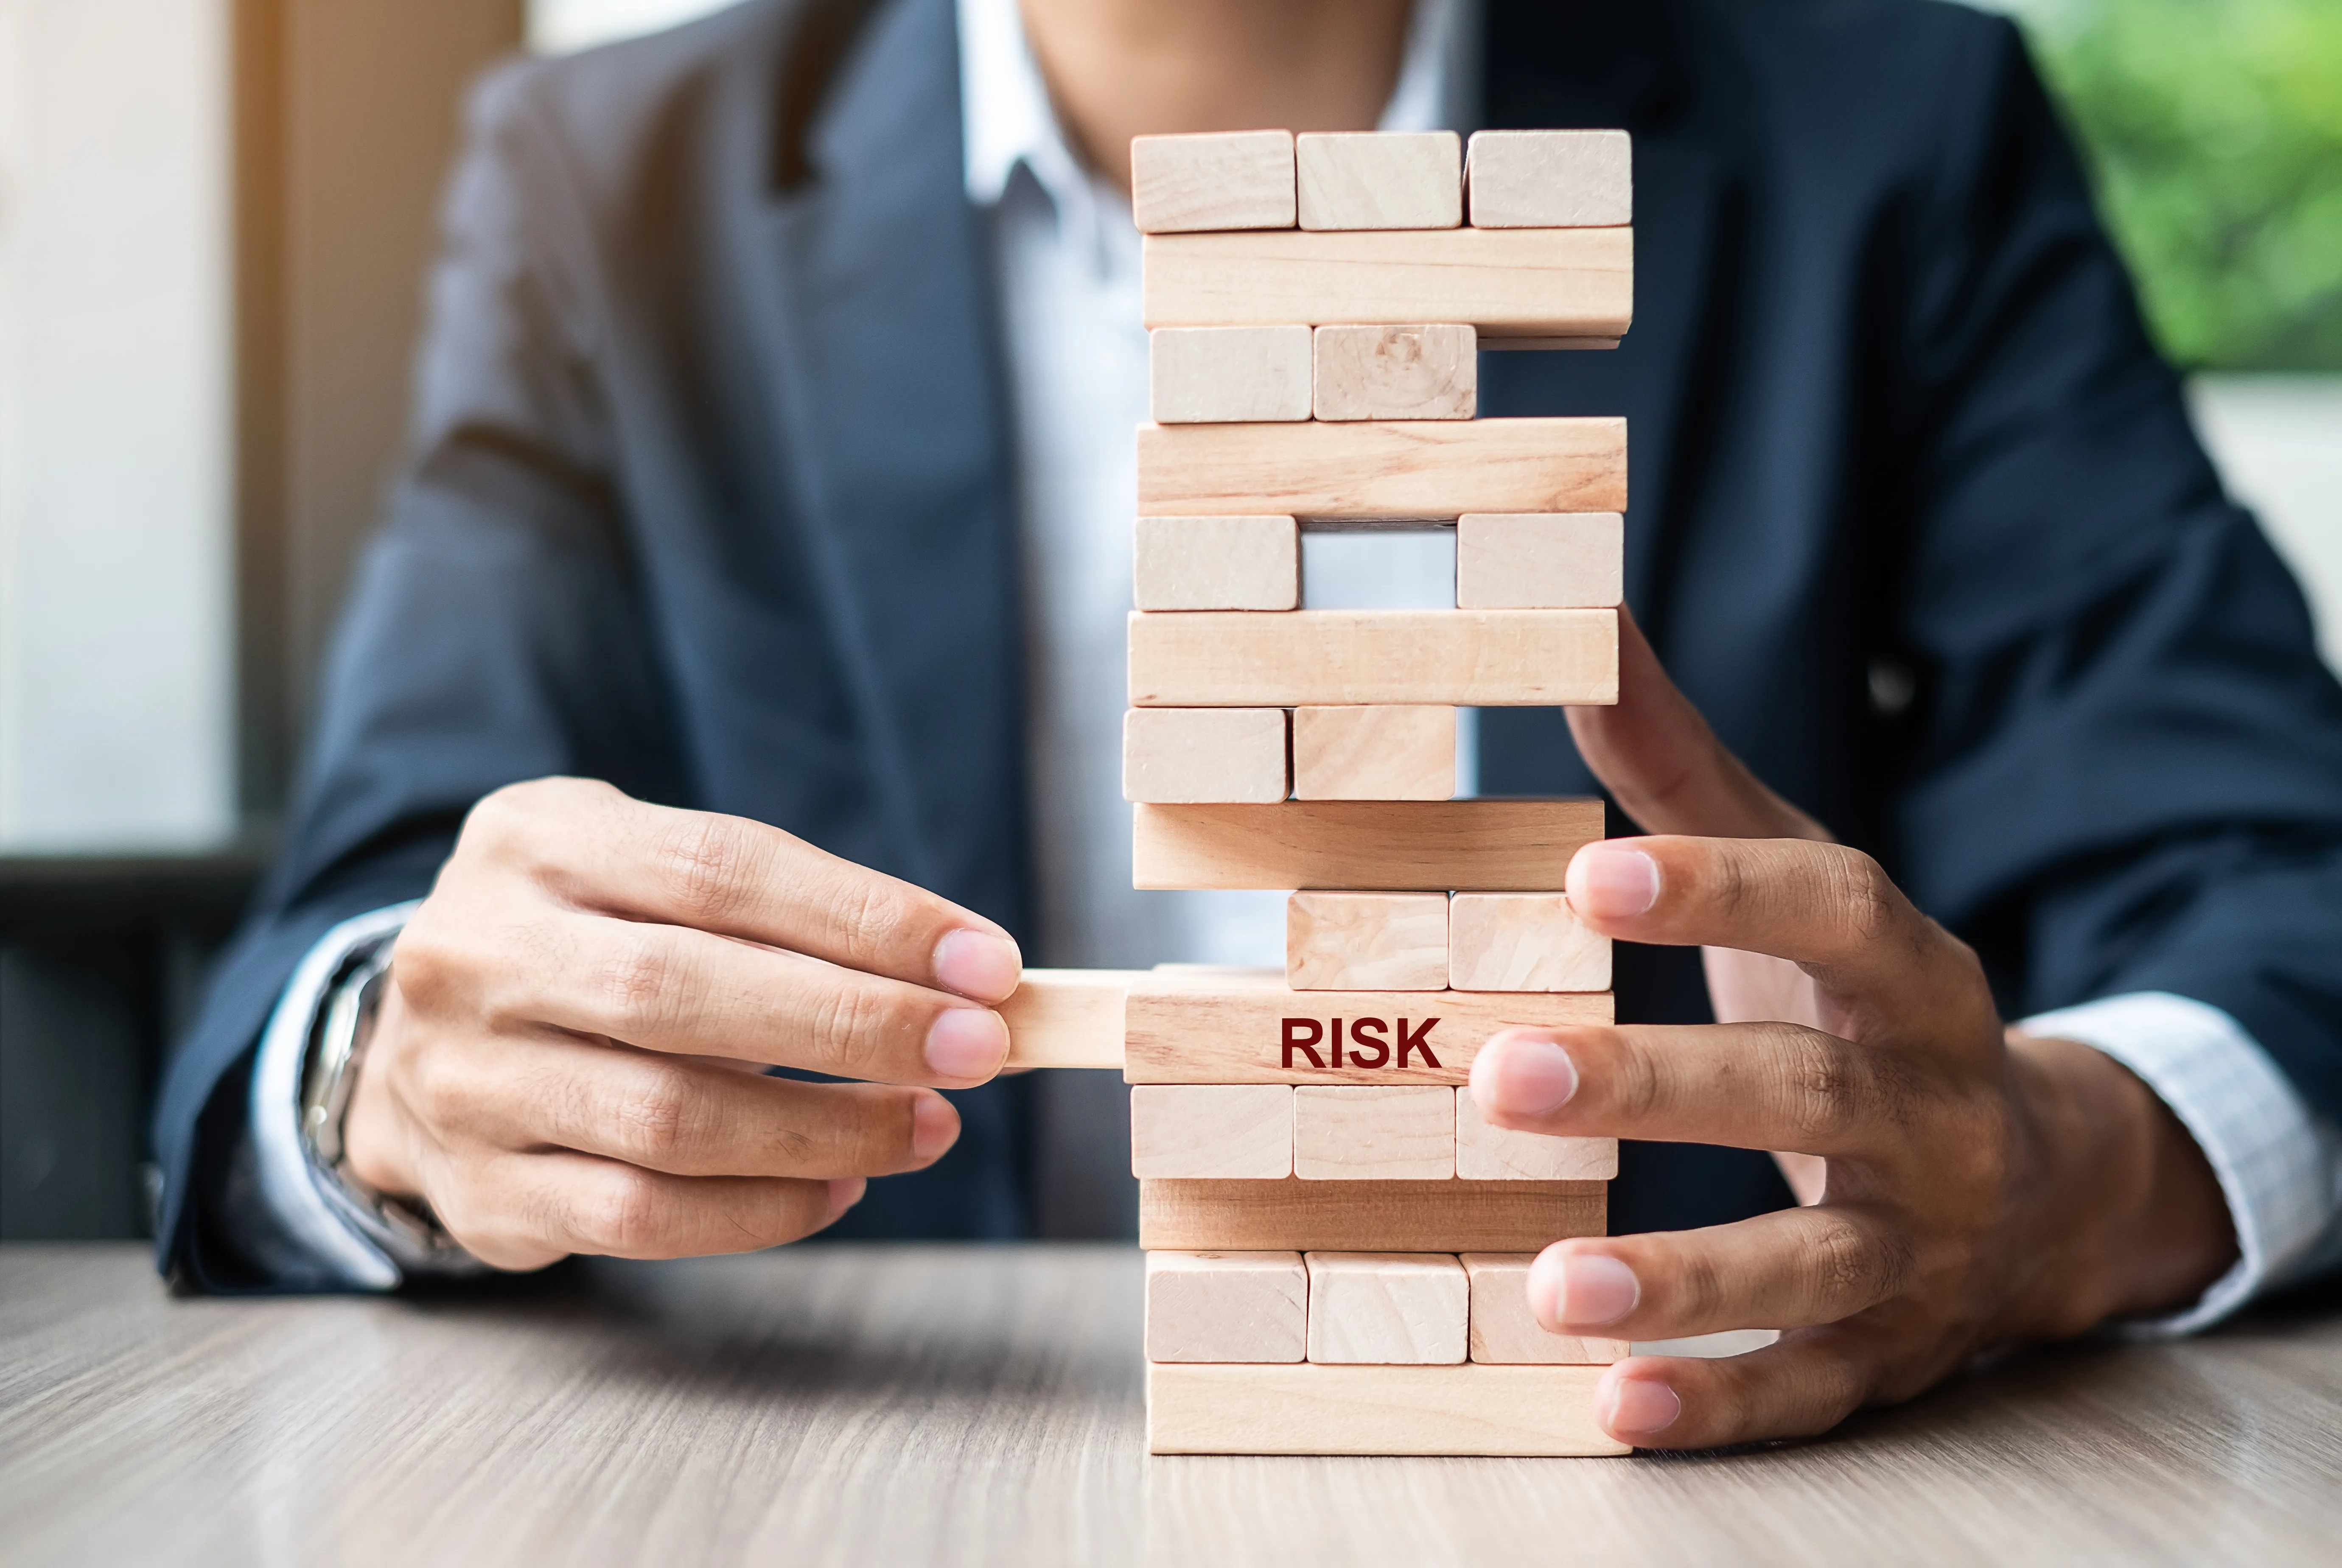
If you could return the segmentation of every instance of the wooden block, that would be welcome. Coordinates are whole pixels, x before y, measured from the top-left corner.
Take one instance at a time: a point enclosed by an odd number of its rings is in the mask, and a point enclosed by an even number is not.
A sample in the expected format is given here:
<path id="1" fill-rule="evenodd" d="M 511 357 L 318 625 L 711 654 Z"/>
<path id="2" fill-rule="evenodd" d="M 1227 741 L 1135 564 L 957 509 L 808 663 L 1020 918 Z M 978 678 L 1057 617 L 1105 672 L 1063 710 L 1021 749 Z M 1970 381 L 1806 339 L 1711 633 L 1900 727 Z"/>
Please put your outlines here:
<path id="1" fill-rule="evenodd" d="M 1125 714 L 1123 795 L 1128 801 L 1164 803 L 1230 802 L 1275 803 L 1287 796 L 1287 718 L 1281 708 L 1133 708 Z"/>
<path id="2" fill-rule="evenodd" d="M 1352 705 L 1330 707 L 1300 707 L 1294 711 L 1292 758 L 1296 798 L 1307 800 L 1446 800 L 1455 794 L 1457 724 L 1456 707 L 1445 705 Z"/>
<path id="3" fill-rule="evenodd" d="M 1469 1316 L 1469 1282 L 1455 1255 L 1390 1253 L 1311 1252 L 1305 1254 L 1309 1283 L 1307 1360 L 1320 1363 L 1437 1365 L 1460 1363 L 1466 1359 Z"/>
<path id="4" fill-rule="evenodd" d="M 1298 1363 L 1306 1355 L 1308 1288 L 1306 1273 L 1300 1253 L 1154 1252 L 1146 1254 L 1146 1354 L 1150 1363 Z"/>
<path id="5" fill-rule="evenodd" d="M 1469 1358 L 1476 1363 L 1605 1365 L 1624 1358 L 1629 1353 L 1626 1341 L 1553 1334 L 1540 1328 L 1526 1303 L 1525 1283 L 1535 1253 L 1466 1253 L 1459 1260 L 1468 1277 L 1470 1298 Z"/>
<path id="6" fill-rule="evenodd" d="M 1341 423 L 1141 425 L 1137 436 L 1138 512 L 1143 514 L 1288 514 L 1306 518 L 1446 522 L 1466 513 L 1624 511 L 1626 502 L 1626 426 L 1616 417 L 1536 417 Z"/>
<path id="7" fill-rule="evenodd" d="M 1298 226 L 1311 231 L 1454 229 L 1462 223 L 1462 139 L 1451 130 L 1416 133 L 1314 133 L 1296 135 L 1295 149 Z"/>
<path id="8" fill-rule="evenodd" d="M 1218 230 L 1291 229 L 1296 217 L 1293 137 L 1287 131 L 1268 131 L 1138 136 L 1130 141 L 1133 212 L 1136 226 L 1145 235 Z"/>
<path id="9" fill-rule="evenodd" d="M 1480 131 L 1472 135 L 1466 162 L 1471 222 L 1476 228 L 1543 230 L 1621 227 L 1633 223 L 1632 137 L 1624 131 Z"/>
<path id="10" fill-rule="evenodd" d="M 1135 1083 L 1461 1084 L 1467 1079 L 1473 1060 L 1486 1039 L 1507 1028 L 1610 1024 L 1614 999 L 1606 994 L 1378 993 L 1294 991 L 1276 971 L 1230 974 L 1189 971 L 1158 971 L 1135 977 L 1126 993 L 1123 1059 L 1126 1080 Z"/>
<path id="11" fill-rule="evenodd" d="M 1276 1366 L 1158 1363 L 1148 1366 L 1148 1449 L 1151 1453 L 1431 1455 L 1545 1457 L 1616 1455 L 1633 1452 L 1601 1431 L 1593 1407 L 1602 1368 L 1556 1365 L 1352 1366 L 1304 1363 Z"/>
<path id="12" fill-rule="evenodd" d="M 1314 335 L 1307 325 L 1161 328 L 1150 333 L 1150 416 L 1159 423 L 1301 421 L 1312 417 Z"/>
<path id="13" fill-rule="evenodd" d="M 1617 1147 L 1616 1139 L 1554 1136 L 1492 1126 L 1479 1116 L 1468 1084 L 1457 1086 L 1455 1129 L 1456 1174 L 1459 1178 L 1486 1180 L 1610 1181 L 1617 1174 Z"/>
<path id="14" fill-rule="evenodd" d="M 1415 231 L 1157 235 L 1143 241 L 1142 315 L 1146 326 L 1435 322 L 1471 324 L 1484 338 L 1614 342 L 1631 326 L 1634 298 L 1634 232 L 1628 228 L 1550 229 L 1464 228 Z"/>
<path id="15" fill-rule="evenodd" d="M 1313 382 L 1314 416 L 1320 421 L 1405 420 L 1466 420 L 1476 414 L 1477 346 L 1476 331 L 1469 325 L 1435 324 L 1416 325 L 1324 325 L 1315 329 Z"/>
<path id="16" fill-rule="evenodd" d="M 1418 1181 L 1451 1179 L 1456 1175 L 1455 1090 L 1446 1086 L 1383 1085 L 1306 1085 L 1294 1089 L 1294 1175 L 1304 1180 Z"/>
<path id="17" fill-rule="evenodd" d="M 1136 1085 L 1131 1089 L 1132 1172 L 1142 1179 L 1282 1180 L 1293 1174 L 1293 1090 L 1277 1084 Z"/>
<path id="18" fill-rule="evenodd" d="M 1300 603 L 1300 539 L 1297 520 L 1288 515 L 1161 516 L 1137 518 L 1135 532 L 1135 603 L 1140 611 L 1292 611 Z"/>
<path id="19" fill-rule="evenodd" d="M 1414 1181 L 1306 1181 L 1296 1178 L 1282 1182 L 1161 1180 L 1140 1183 L 1139 1245 L 1146 1250 L 1428 1252 L 1536 1252 L 1556 1240 L 1606 1233 L 1606 1183 Z"/>
<path id="20" fill-rule="evenodd" d="M 1561 886 L 1570 859 L 1582 845 L 1603 836 L 1604 804 L 1591 799 L 1472 799 L 1438 802 L 1288 802 L 1274 804 L 1134 805 L 1134 886 L 1140 889 L 1306 889 L 1366 886 L 1392 891 L 1444 891 L 1454 887 L 1531 891 Z"/>
<path id="21" fill-rule="evenodd" d="M 1451 984 L 1456 990 L 1516 992 L 1590 992 L 1608 990 L 1611 984 L 1611 941 L 1584 926 L 1561 893 L 1457 894 L 1451 907 Z"/>
<path id="22" fill-rule="evenodd" d="M 1623 602 L 1623 515 L 1608 513 L 1468 514 L 1458 518 L 1456 540 L 1456 604 L 1469 609 L 1609 607 Z"/>
<path id="23" fill-rule="evenodd" d="M 1447 984 L 1447 898 L 1437 893 L 1365 893 L 1303 891 L 1288 896 L 1286 924 L 1286 981 L 1295 991 L 1445 992 Z"/>
<path id="24" fill-rule="evenodd" d="M 1616 702 L 1618 649 L 1616 610 L 1305 610 L 1270 615 L 1237 612 L 1132 613 L 1128 631 L 1129 696 L 1136 706 L 1329 706 L 1365 704 L 1504 706 L 1605 705 Z"/>
<path id="25" fill-rule="evenodd" d="M 1134 981 L 1150 977 L 1146 971 L 1026 969 L 1018 990 L 996 1008 L 1009 1030 L 1010 1044 L 1005 1073 L 1039 1068 L 1119 1068 L 1123 1064 L 1126 991 Z"/>

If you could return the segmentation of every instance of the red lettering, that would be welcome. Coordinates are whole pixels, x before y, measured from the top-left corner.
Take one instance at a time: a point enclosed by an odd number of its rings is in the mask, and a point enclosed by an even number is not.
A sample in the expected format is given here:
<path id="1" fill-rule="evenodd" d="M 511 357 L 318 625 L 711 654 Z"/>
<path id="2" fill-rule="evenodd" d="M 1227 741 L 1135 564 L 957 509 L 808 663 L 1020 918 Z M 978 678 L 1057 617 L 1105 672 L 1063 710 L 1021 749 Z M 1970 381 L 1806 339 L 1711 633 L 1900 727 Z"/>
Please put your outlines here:
<path id="1" fill-rule="evenodd" d="M 1335 1069 L 1341 1069 L 1346 1065 L 1343 1039 L 1343 1020 L 1336 1017 L 1330 1020 L 1330 1066 Z"/>
<path id="2" fill-rule="evenodd" d="M 1323 1036 L 1323 1030 L 1315 1019 L 1288 1017 L 1282 1020 L 1283 1034 L 1283 1067 L 1288 1071 L 1295 1067 L 1294 1058 L 1296 1048 L 1306 1058 L 1310 1067 L 1323 1070 L 1326 1064 L 1314 1048 Z"/>
<path id="3" fill-rule="evenodd" d="M 1436 1016 L 1424 1020 L 1418 1030 L 1409 1031 L 1407 1019 L 1402 1018 L 1397 1021 L 1397 1046 L 1396 1067 L 1406 1068 L 1410 1053 L 1420 1050 L 1425 1066 L 1434 1069 L 1441 1068 L 1441 1064 L 1432 1051 L 1427 1037 L 1431 1029 L 1440 1021 Z"/>
<path id="4" fill-rule="evenodd" d="M 1362 1068 L 1376 1068 L 1385 1065 L 1390 1059 L 1390 1049 L 1383 1037 L 1388 1026 L 1386 1021 L 1376 1018 L 1368 1017 L 1356 1020 L 1351 1025 L 1352 1048 L 1349 1060 L 1351 1065 Z M 1365 1052 L 1370 1042 L 1373 1054 L 1370 1058 Z"/>

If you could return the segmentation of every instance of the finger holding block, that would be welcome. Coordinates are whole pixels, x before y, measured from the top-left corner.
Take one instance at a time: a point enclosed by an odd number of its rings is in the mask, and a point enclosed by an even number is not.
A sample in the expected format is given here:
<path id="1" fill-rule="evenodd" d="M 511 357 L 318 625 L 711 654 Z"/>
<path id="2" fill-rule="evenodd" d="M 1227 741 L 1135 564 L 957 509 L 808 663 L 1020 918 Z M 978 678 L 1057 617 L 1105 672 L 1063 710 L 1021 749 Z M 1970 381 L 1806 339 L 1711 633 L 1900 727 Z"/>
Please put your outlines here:
<path id="1" fill-rule="evenodd" d="M 1325 325 L 1315 329 L 1313 376 L 1315 417 L 1322 421 L 1471 419 L 1476 414 L 1477 334 L 1470 325 Z"/>
<path id="2" fill-rule="evenodd" d="M 1150 333 L 1150 405 L 1152 417 L 1161 424 L 1290 422 L 1310 419 L 1313 403 L 1314 335 L 1308 325 L 1157 327 Z"/>
<path id="3" fill-rule="evenodd" d="M 1472 136 L 1466 165 L 1471 223 L 1476 228 L 1557 228 L 1624 226 L 1632 223 L 1632 141 L 1624 131 L 1479 131 Z"/>
<path id="4" fill-rule="evenodd" d="M 1452 901 L 1450 913 L 1451 987 L 1462 991 L 1528 992 L 1596 992 L 1610 989 L 1612 972 L 1611 939 L 1589 930 L 1573 912 L 1565 894 L 1555 893 L 1458 893 Z"/>
<path id="5" fill-rule="evenodd" d="M 1295 141 L 1297 216 L 1301 229 L 1382 231 L 1456 228 L 1462 223 L 1462 140 L 1452 130 L 1413 133 L 1304 133 Z"/>
<path id="6" fill-rule="evenodd" d="M 1146 1359 L 1155 1363 L 1290 1363 L 1306 1360 L 1308 1290 L 1306 1268 L 1299 1252 L 1156 1252 L 1146 1254 Z"/>
<path id="7" fill-rule="evenodd" d="M 1389 1253 L 1312 1252 L 1304 1254 L 1308 1274 L 1307 1359 L 1313 1363 L 1392 1365 L 1456 1364 L 1467 1359 L 1470 1309 L 1468 1277 L 1456 1256 Z"/>
<path id="8" fill-rule="evenodd" d="M 1438 992 L 1446 989 L 1448 939 L 1447 897 L 1438 893 L 1296 892 L 1287 898 L 1286 983 L 1296 991 Z"/>
<path id="9" fill-rule="evenodd" d="M 1396 704 L 1298 707 L 1293 712 L 1294 798 L 1305 800 L 1449 800 L 1455 795 L 1457 709 L 1448 705 Z"/>
<path id="10" fill-rule="evenodd" d="M 1134 220 L 1141 234 L 1292 228 L 1296 220 L 1295 144 L 1288 131 L 1266 131 L 1138 136 L 1132 139 L 1130 152 Z"/>
<path id="11" fill-rule="evenodd" d="M 1305 1181 L 1349 1180 L 1452 1180 L 1456 1174 L 1455 1089 L 1445 1086 L 1311 1086 L 1294 1088 L 1294 1174 Z"/>
<path id="12" fill-rule="evenodd" d="M 1458 1259 L 1467 1276 L 1470 1297 L 1469 1352 L 1472 1362 L 1489 1364 L 1546 1364 L 1602 1365 L 1622 1360 L 1629 1351 L 1626 1341 L 1548 1333 L 1537 1323 L 1526 1300 L 1526 1281 L 1536 1253 L 1466 1253 Z"/>
<path id="13" fill-rule="evenodd" d="M 1300 603 L 1300 537 L 1297 520 L 1291 515 L 1146 516 L 1136 519 L 1135 534 L 1135 604 L 1140 612 L 1224 611 L 1292 612 Z"/>
<path id="14" fill-rule="evenodd" d="M 1546 1135 L 1493 1126 L 1479 1117 L 1468 1084 L 1456 1088 L 1455 1135 L 1457 1178 L 1469 1180 L 1608 1181 L 1616 1177 L 1617 1148 L 1616 1139 Z"/>
<path id="15" fill-rule="evenodd" d="M 1282 802 L 1287 794 L 1287 720 L 1284 710 L 1273 708 L 1135 708 L 1126 712 L 1124 744 L 1124 795 L 1130 802 L 1165 804 Z"/>
<path id="16" fill-rule="evenodd" d="M 1607 513 L 1465 514 L 1458 518 L 1456 540 L 1456 604 L 1462 609 L 1614 608 L 1623 601 L 1623 514 Z"/>
<path id="17" fill-rule="evenodd" d="M 1131 1089 L 1132 1173 L 1142 1179 L 1282 1180 L 1293 1174 L 1293 1089 L 1273 1084 L 1136 1085 Z"/>

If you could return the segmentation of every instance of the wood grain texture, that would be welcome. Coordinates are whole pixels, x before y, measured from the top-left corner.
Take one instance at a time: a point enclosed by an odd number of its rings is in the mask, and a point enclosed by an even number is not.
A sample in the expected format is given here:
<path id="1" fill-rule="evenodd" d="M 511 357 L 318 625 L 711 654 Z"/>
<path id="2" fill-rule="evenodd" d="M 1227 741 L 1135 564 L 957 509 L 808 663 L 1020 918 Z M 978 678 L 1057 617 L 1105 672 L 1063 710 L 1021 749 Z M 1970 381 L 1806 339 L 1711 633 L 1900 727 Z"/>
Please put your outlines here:
<path id="1" fill-rule="evenodd" d="M 1604 805 L 1599 800 L 1475 799 L 1437 802 L 1290 802 L 1270 804 L 1134 805 L 1134 885 L 1138 888 L 1315 889 L 1366 887 L 1395 891 L 1444 891 L 1455 888 L 1535 891 L 1559 886 L 1576 850 L 1604 834 Z"/>
<path id="2" fill-rule="evenodd" d="M 1477 413 L 1477 346 L 1476 331 L 1469 325 L 1432 324 L 1402 325 L 1323 325 L 1314 331 L 1313 408 L 1315 418 L 1325 421 L 1472 419 Z"/>
<path id="3" fill-rule="evenodd" d="M 1615 606 L 1623 601 L 1624 521 L 1620 513 L 1469 514 L 1458 518 L 1456 542 L 1456 602 L 1459 607 L 1474 609 L 1590 607 Z"/>
<path id="4" fill-rule="evenodd" d="M 1297 421 L 1311 418 L 1313 402 L 1313 334 L 1307 325 L 1162 328 L 1150 333 L 1150 416 L 1159 424 Z"/>
<path id="5" fill-rule="evenodd" d="M 1608 417 L 1525 417 L 1339 423 L 1144 424 L 1137 429 L 1137 510 L 1140 514 L 1289 514 L 1311 519 L 1450 521 L 1466 513 L 1624 512 L 1627 487 L 1626 427 L 1624 419 Z"/>
<path id="6" fill-rule="evenodd" d="M 1141 517 L 1136 520 L 1134 539 L 1134 603 L 1139 611 L 1290 611 L 1298 608 L 1300 591 L 1300 544 L 1297 520 L 1288 515 Z"/>
<path id="7" fill-rule="evenodd" d="M 1302 800 L 1446 800 L 1456 794 L 1457 720 L 1455 706 L 1393 704 L 1298 707 L 1292 720 L 1293 794 Z"/>
<path id="8" fill-rule="evenodd" d="M 1606 1183 L 1414 1181 L 1306 1181 L 1296 1178 L 1278 1183 L 1238 1181 L 1148 1181 L 1140 1183 L 1139 1243 L 1148 1250 L 1402 1252 L 1406 1253 L 1537 1252 L 1556 1239 L 1606 1233 Z"/>
<path id="9" fill-rule="evenodd" d="M 1482 1180 L 1612 1180 L 1617 1175 L 1618 1157 L 1616 1139 L 1561 1137 L 1492 1126 L 1479 1116 L 1468 1084 L 1456 1088 L 1455 1136 L 1457 1177 Z"/>
<path id="10" fill-rule="evenodd" d="M 1495 1364 L 1553 1364 L 1603 1365 L 1621 1360 L 1629 1353 L 1626 1342 L 1612 1339 L 1555 1334 L 1542 1329 L 1529 1309 L 1524 1287 L 1536 1254 L 1466 1253 L 1458 1258 L 1467 1276 L 1470 1294 L 1469 1355 L 1473 1362 Z"/>
<path id="11" fill-rule="evenodd" d="M 1275 615 L 1210 612 L 1174 614 L 1131 613 L 1128 628 L 1128 695 L 1134 706 L 1330 706 L 1371 704 L 1479 706 L 1607 705 L 1617 700 L 1618 654 L 1616 611 L 1602 609 L 1506 611 L 1307 609 Z"/>
<path id="12" fill-rule="evenodd" d="M 1510 130 L 1476 132 L 1471 139 L 1467 158 L 1470 220 L 1476 228 L 1544 230 L 1626 225 L 1633 222 L 1632 142 L 1627 132 L 1601 130 Z"/>
<path id="13" fill-rule="evenodd" d="M 1316 1181 L 1440 1180 L 1456 1176 L 1455 1090 L 1445 1085 L 1302 1085 L 1294 1090 L 1293 1173 L 1298 1178 Z"/>
<path id="14" fill-rule="evenodd" d="M 1236 1363 L 1299 1363 L 1306 1354 L 1308 1279 L 1301 1254 L 1296 1252 L 1228 1253 L 1203 1252 L 1154 1252 L 1146 1254 L 1146 1355 L 1149 1361 Z"/>
<path id="15" fill-rule="evenodd" d="M 1506 1028 L 1608 1024 L 1615 1015 L 1609 994 L 1556 994 L 1296 992 L 1276 972 L 1223 974 L 1157 971 L 1133 977 L 1125 1004 L 1123 1067 L 1131 1083 L 1461 1084 L 1479 1049 L 1490 1036 Z"/>
<path id="16" fill-rule="evenodd" d="M 1453 130 L 1409 133 L 1303 133 L 1295 138 L 1298 227 L 1310 231 L 1449 229 L 1461 225 L 1463 141 Z"/>
<path id="17" fill-rule="evenodd" d="M 1311 1252 L 1305 1254 L 1308 1283 L 1307 1360 L 1325 1364 L 1432 1365 L 1460 1363 L 1466 1359 L 1469 1323 L 1469 1281 L 1456 1257 L 1441 1254 L 1387 1253 Z"/>
<path id="18" fill-rule="evenodd" d="M 1306 1363 L 1296 1366 L 1149 1365 L 1148 1449 L 1155 1453 L 1495 1455 L 1556 1457 L 1621 1454 L 1631 1451 L 1599 1431 L 1592 1403 L 1601 1368 L 1550 1366 L 1346 1366 Z"/>
<path id="19" fill-rule="evenodd" d="M 1123 1064 L 1124 1000 L 1129 985 L 1151 973 L 1139 971 L 1026 969 L 1018 990 L 997 1008 L 1010 1033 L 1010 1047 L 1004 1072 L 1019 1072 L 1037 1068 L 1118 1068 Z"/>
<path id="20" fill-rule="evenodd" d="M 1293 1173 L 1294 1127 L 1292 1089 L 1274 1084 L 1135 1085 L 1131 1090 L 1131 1170 L 1139 1178 L 1282 1180 Z"/>
<path id="21" fill-rule="evenodd" d="M 1447 897 L 1438 894 L 1297 892 L 1287 897 L 1286 982 L 1296 991 L 1441 992 L 1446 989 L 1447 967 Z"/>
<path id="22" fill-rule="evenodd" d="M 1130 147 L 1134 221 L 1143 234 L 1220 230 L 1290 229 L 1296 213 L 1293 139 L 1287 131 L 1268 131 L 1154 135 L 1133 137 Z"/>
<path id="23" fill-rule="evenodd" d="M 1143 242 L 1142 312 L 1146 327 L 1178 325 L 1448 322 L 1472 325 L 1484 338 L 1616 340 L 1631 326 L 1634 304 L 1634 245 L 1632 229 L 1461 229 L 1374 233 L 1286 232 L 1151 235 Z"/>
<path id="24" fill-rule="evenodd" d="M 1161 803 L 1272 803 L 1283 801 L 1288 793 L 1288 718 L 1284 709 L 1271 708 L 1133 708 L 1124 714 L 1123 792 L 1126 801 Z"/>
<path id="25" fill-rule="evenodd" d="M 863 1568 L 874 1563 L 1096 1568 L 1100 1563 L 1266 1568 L 1545 1561 L 1565 1542 L 1570 1561 L 1806 1568 L 2147 1563 L 2324 1568 L 2332 1563 L 2342 1438 L 2342 1303 L 2251 1309 L 2211 1335 L 2142 1344 L 2090 1340 L 2008 1357 L 1907 1404 L 1858 1416 L 1825 1439 L 1663 1462 L 1146 1458 L 1143 1258 L 1126 1246 L 830 1244 L 674 1263 L 587 1263 L 504 1288 L 415 1297 L 173 1299 L 154 1275 L 151 1246 L 125 1243 L 0 1247 L 0 1557 L 29 1568 L 99 1563 L 432 1565 L 706 1563 Z"/>
<path id="26" fill-rule="evenodd" d="M 1576 916 L 1563 894 L 1457 894 L 1451 911 L 1453 987 L 1467 991 L 1602 991 L 1610 988 L 1612 969 L 1611 940 L 1588 929 Z"/>

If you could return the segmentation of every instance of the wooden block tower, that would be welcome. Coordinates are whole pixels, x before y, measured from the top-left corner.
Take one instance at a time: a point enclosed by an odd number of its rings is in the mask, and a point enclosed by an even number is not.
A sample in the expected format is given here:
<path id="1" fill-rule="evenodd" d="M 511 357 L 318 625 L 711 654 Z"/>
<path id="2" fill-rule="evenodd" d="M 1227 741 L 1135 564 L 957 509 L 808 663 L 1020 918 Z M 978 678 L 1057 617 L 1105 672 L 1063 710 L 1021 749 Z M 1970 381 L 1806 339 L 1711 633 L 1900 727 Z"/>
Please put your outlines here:
<path id="1" fill-rule="evenodd" d="M 1285 974 L 1165 971 L 1126 978 L 1122 1029 L 1147 1269 L 1149 1443 L 1153 1453 L 1577 1454 L 1623 1452 L 1594 1422 L 1594 1384 L 1624 1344 L 1547 1335 L 1528 1317 L 1522 1281 L 1533 1253 L 1556 1238 L 1603 1233 L 1616 1144 L 1501 1131 L 1476 1115 L 1466 1079 L 1477 1048 L 1503 1027 L 1610 1021 L 1608 943 L 1578 926 L 1559 891 L 1572 854 L 1604 831 L 1599 801 L 1454 799 L 1458 707 L 1615 703 L 1626 452 L 1621 418 L 1476 418 L 1480 349 L 1615 346 L 1632 316 L 1631 151 L 1623 133 L 1525 132 L 1454 134 L 1292 135 L 1279 132 L 1141 138 L 1132 145 L 1155 421 L 1141 428 L 1125 784 L 1134 808 L 1137 887 L 1290 889 Z M 1310 527 L 1448 527 L 1456 532 L 1456 607 L 1426 612 L 1302 609 L 1301 531 Z"/>

